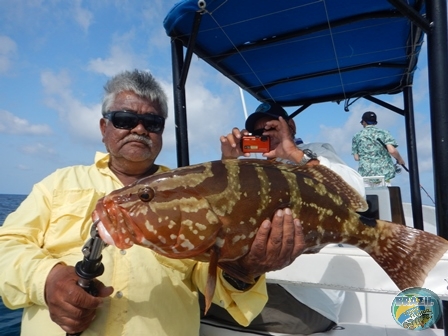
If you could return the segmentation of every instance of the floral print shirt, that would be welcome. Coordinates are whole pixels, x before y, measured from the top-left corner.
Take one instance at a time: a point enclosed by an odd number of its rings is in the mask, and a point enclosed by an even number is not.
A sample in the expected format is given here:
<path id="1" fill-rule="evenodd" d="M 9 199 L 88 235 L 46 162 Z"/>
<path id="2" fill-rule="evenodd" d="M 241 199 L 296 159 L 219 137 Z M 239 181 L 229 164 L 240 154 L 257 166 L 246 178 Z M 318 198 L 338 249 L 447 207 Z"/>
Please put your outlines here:
<path id="1" fill-rule="evenodd" d="M 373 125 L 368 125 L 360 131 L 352 138 L 352 155 L 358 154 L 359 158 L 359 164 L 358 171 L 361 176 L 384 176 L 386 182 L 395 177 L 395 166 L 391 156 L 388 151 L 378 139 L 379 139 L 386 145 L 398 146 L 396 141 L 388 131 L 380 129 Z"/>

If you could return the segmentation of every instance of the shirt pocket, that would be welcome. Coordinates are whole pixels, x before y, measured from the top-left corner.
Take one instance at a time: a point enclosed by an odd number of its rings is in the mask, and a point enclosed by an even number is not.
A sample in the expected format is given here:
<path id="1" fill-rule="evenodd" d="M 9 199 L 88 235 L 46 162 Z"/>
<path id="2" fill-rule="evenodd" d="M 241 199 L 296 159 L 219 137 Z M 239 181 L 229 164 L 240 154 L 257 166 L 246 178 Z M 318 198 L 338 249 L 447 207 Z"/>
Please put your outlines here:
<path id="1" fill-rule="evenodd" d="M 56 190 L 53 192 L 52 215 L 50 221 L 50 225 L 46 233 L 44 248 L 55 257 L 62 256 L 74 253 L 78 254 L 81 253 L 81 248 L 90 236 L 90 232 L 92 224 L 91 215 L 99 199 L 105 195 L 105 192 L 100 192 L 94 189 L 84 189 L 82 190 Z"/>

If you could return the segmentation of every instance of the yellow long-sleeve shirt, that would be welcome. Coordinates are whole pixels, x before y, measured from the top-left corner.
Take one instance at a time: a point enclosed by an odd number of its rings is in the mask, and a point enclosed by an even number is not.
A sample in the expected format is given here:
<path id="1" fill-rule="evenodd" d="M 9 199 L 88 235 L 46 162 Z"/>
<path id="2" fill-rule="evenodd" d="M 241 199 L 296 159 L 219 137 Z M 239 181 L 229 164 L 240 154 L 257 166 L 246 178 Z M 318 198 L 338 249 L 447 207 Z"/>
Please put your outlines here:
<path id="1" fill-rule="evenodd" d="M 35 185 L 32 191 L 16 211 L 9 215 L 0 229 L 0 294 L 6 306 L 12 309 L 24 307 L 21 335 L 65 336 L 65 332 L 51 320 L 44 296 L 45 281 L 50 270 L 58 263 L 62 262 L 68 265 L 74 265 L 83 258 L 81 248 L 90 236 L 91 215 L 98 199 L 123 185 L 108 167 L 109 155 L 98 153 L 92 166 L 75 166 L 58 170 Z M 165 258 L 146 248 L 136 246 L 124 251 L 109 245 L 103 252 L 104 274 L 98 278 L 105 284 L 113 286 L 115 290 L 111 297 L 105 299 L 102 307 L 97 310 L 96 318 L 83 336 L 153 335 L 186 336 L 197 336 L 199 332 L 199 308 L 196 290 L 204 288 L 209 264 L 188 260 L 181 260 Z M 243 292 L 234 289 L 220 275 L 213 301 L 227 309 L 240 324 L 247 325 L 261 311 L 267 300 L 264 276 L 249 291 Z M 159 172 L 169 170 L 161 165 Z"/>

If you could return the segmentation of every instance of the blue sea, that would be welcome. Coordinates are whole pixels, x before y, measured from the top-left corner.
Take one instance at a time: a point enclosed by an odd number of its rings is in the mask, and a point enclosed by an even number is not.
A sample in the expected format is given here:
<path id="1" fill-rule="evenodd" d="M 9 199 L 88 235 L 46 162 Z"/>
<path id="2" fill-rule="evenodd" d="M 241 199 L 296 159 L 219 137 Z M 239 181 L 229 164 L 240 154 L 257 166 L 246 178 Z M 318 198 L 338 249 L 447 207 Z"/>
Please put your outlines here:
<path id="1" fill-rule="evenodd" d="M 11 310 L 5 307 L 2 300 L 0 300 L 0 336 L 20 336 L 20 326 L 22 311 L 21 309 L 17 310 Z M 26 195 L 16 195 L 0 194 L 0 225 L 3 225 L 3 223 L 8 214 L 14 211 L 26 197 Z"/>

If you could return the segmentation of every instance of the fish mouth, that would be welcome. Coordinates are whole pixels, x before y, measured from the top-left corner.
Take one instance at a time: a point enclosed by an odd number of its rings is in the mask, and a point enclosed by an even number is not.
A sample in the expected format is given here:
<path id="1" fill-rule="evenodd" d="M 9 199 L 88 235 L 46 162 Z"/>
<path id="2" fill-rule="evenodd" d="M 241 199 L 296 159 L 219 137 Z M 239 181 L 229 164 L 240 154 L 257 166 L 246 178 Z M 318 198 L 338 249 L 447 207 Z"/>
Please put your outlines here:
<path id="1" fill-rule="evenodd" d="M 106 244 L 114 246 L 116 245 L 114 240 L 110 234 L 106 227 L 110 227 L 113 225 L 112 224 L 109 218 L 106 211 L 103 207 L 98 204 L 95 210 L 93 211 L 92 216 L 92 220 L 97 223 L 96 228 L 97 226 L 98 233 L 100 237 Z"/>
<path id="2" fill-rule="evenodd" d="M 115 246 L 115 242 L 112 237 L 106 229 L 104 225 L 101 221 L 102 220 L 98 220 L 96 227 L 99 235 L 103 242 L 108 245 Z"/>
<path id="3" fill-rule="evenodd" d="M 92 218 L 94 221 L 98 220 L 97 227 L 98 233 L 103 241 L 107 244 L 115 246 L 121 249 L 126 249 L 132 247 L 136 241 L 136 237 L 142 234 L 137 229 L 126 210 L 122 209 L 119 205 L 115 204 L 113 200 L 104 198 L 99 200 L 92 214 Z"/>

